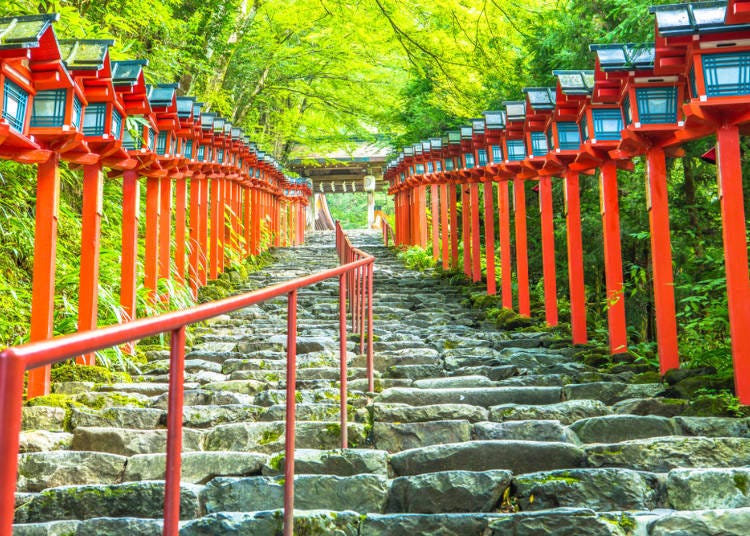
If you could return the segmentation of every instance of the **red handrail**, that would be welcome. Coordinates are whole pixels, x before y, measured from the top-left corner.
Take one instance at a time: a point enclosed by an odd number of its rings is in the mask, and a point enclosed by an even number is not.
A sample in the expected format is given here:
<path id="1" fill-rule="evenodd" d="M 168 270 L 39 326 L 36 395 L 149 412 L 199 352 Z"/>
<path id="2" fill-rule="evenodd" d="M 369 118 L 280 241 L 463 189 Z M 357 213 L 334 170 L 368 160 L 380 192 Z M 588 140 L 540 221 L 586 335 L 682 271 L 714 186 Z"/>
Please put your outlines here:
<path id="1" fill-rule="evenodd" d="M 342 264 L 337 267 L 247 293 L 200 305 L 189 309 L 15 347 L 5 349 L 0 354 L 0 413 L 5 421 L 0 430 L 0 536 L 11 536 L 14 515 L 18 452 L 22 413 L 24 374 L 27 370 L 167 332 L 171 333 L 164 518 L 164 535 L 177 536 L 179 531 L 184 366 L 186 326 L 200 322 L 283 295 L 288 295 L 286 446 L 284 525 L 284 536 L 292 536 L 293 529 L 296 362 L 297 290 L 337 276 L 340 283 L 339 301 L 341 338 L 340 349 L 341 369 L 341 448 L 347 448 L 346 380 L 346 296 L 349 301 L 354 323 L 360 330 L 361 349 L 367 327 L 367 370 L 369 391 L 374 391 L 372 329 L 372 280 L 374 257 L 354 248 L 338 224 L 336 230 L 336 246 Z M 354 302 L 361 304 L 360 308 L 351 307 Z"/>
<path id="2" fill-rule="evenodd" d="M 389 246 L 389 238 L 396 246 L 396 238 L 395 231 L 387 220 L 384 217 L 381 221 L 381 225 L 383 234 L 383 239 L 385 246 Z"/>

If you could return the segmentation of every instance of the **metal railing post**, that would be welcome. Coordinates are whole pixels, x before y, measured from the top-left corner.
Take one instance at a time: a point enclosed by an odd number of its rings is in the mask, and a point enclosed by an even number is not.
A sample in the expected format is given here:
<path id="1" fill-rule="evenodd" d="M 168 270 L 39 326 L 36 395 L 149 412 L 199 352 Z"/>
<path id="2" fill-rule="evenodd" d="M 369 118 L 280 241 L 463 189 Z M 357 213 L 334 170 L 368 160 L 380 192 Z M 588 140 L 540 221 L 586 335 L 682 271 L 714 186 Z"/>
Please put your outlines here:
<path id="1" fill-rule="evenodd" d="M 342 273 L 339 277 L 339 314 L 340 344 L 340 412 L 341 434 L 341 448 L 348 448 L 347 415 L 347 346 L 346 303 L 346 275 Z"/>
<path id="2" fill-rule="evenodd" d="M 369 392 L 374 392 L 374 362 L 373 339 L 374 335 L 373 324 L 373 287 L 374 265 L 374 260 L 373 258 L 367 268 L 369 272 L 368 283 L 368 309 L 367 313 L 368 317 L 367 356 L 367 365 L 368 387 Z"/>
<path id="3" fill-rule="evenodd" d="M 284 505 L 284 536 L 293 536 L 294 522 L 294 467 L 295 433 L 296 393 L 296 368 L 297 290 L 293 290 L 288 295 L 287 349 L 286 392 L 285 458 Z"/>
<path id="4" fill-rule="evenodd" d="M 14 355 L 11 350 L 7 350 L 0 355 L 0 413 L 3 417 L 4 422 L 0 430 L 0 487 L 0 536 L 11 536 L 15 509 L 15 496 L 22 413 L 23 389 L 25 366 L 24 360 Z"/>
<path id="5" fill-rule="evenodd" d="M 180 508 L 180 494 L 183 410 L 185 337 L 185 326 L 172 331 L 170 343 L 170 363 L 167 426 L 164 520 L 164 536 L 177 536 L 179 532 Z"/>

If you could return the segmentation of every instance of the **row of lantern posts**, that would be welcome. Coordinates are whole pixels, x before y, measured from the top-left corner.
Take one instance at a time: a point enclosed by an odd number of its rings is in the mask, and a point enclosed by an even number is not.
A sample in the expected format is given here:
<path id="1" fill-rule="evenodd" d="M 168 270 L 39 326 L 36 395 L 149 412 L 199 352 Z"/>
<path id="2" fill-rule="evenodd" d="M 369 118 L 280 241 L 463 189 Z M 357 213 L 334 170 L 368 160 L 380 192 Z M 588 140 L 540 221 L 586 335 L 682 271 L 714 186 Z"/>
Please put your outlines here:
<path id="1" fill-rule="evenodd" d="M 104 168 L 110 177 L 122 176 L 121 310 L 125 320 L 135 319 L 136 310 L 140 181 L 146 180 L 144 283 L 152 301 L 170 299 L 158 293 L 159 280 L 174 277 L 178 283 L 188 285 L 196 298 L 198 289 L 223 271 L 230 259 L 259 254 L 264 247 L 301 244 L 304 240 L 306 204 L 311 191 L 307 182 L 285 176 L 280 165 L 256 146 L 241 130 L 214 113 L 205 112 L 195 98 L 177 96 L 177 85 L 146 85 L 144 74 L 145 60 L 109 61 L 110 40 L 57 40 L 53 27 L 58 14 L 0 18 L 0 158 L 38 165 L 30 341 L 50 339 L 53 332 L 57 224 L 60 184 L 59 161 L 83 167 L 83 194 L 78 327 L 80 331 L 96 328 Z M 28 397 L 49 393 L 49 367 L 29 371 Z M 94 364 L 93 354 L 78 358 L 80 364 Z"/>
<path id="2" fill-rule="evenodd" d="M 647 165 L 646 190 L 649 215 L 658 353 L 661 373 L 679 366 L 669 221 L 666 156 L 681 157 L 683 142 L 717 135 L 716 160 L 722 217 L 730 326 L 736 393 L 742 404 L 750 404 L 750 294 L 739 135 L 750 123 L 750 2 L 731 1 L 675 4 L 651 7 L 656 24 L 654 45 L 612 44 L 591 46 L 597 57 L 594 71 L 555 71 L 557 87 L 526 87 L 524 100 L 505 102 L 502 110 L 490 111 L 459 130 L 405 148 L 386 169 L 396 207 L 396 244 L 428 246 L 427 194 L 429 189 L 433 255 L 445 268 L 458 267 L 459 232 L 463 243 L 463 271 L 476 282 L 481 280 L 480 219 L 484 224 L 487 292 L 496 294 L 494 203 L 496 198 L 499 221 L 500 276 L 503 307 L 513 309 L 510 211 L 514 210 L 517 293 L 516 300 L 518 314 L 530 316 L 525 182 L 538 181 L 541 222 L 541 241 L 546 323 L 553 326 L 558 322 L 553 213 L 552 180 L 562 178 L 564 187 L 572 337 L 575 344 L 587 343 L 579 174 L 599 173 L 610 352 L 627 352 L 627 341 L 618 198 L 618 169 L 632 169 L 634 156 L 645 156 Z M 483 188 L 484 210 L 480 216 L 479 189 Z M 457 222 L 457 201 L 461 201 L 461 226 Z M 513 183 L 513 204 L 509 198 L 508 184 Z"/>

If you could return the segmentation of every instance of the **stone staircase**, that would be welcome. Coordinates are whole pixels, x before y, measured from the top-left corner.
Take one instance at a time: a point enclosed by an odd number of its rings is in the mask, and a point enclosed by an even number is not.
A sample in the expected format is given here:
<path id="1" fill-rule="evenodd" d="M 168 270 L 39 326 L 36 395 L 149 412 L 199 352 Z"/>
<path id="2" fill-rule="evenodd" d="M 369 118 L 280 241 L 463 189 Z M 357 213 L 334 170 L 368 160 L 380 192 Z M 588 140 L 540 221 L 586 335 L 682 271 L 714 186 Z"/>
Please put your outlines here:
<path id="1" fill-rule="evenodd" d="M 542 333 L 506 333 L 482 322 L 480 313 L 462 306 L 463 294 L 446 281 L 405 270 L 374 233 L 354 232 L 353 242 L 376 256 L 375 351 L 376 392 L 368 395 L 363 356 L 355 354 L 359 344 L 350 340 L 349 450 L 339 450 L 337 282 L 325 282 L 300 292 L 297 449 L 296 456 L 296 533 L 373 536 L 420 535 L 618 535 L 685 536 L 750 535 L 750 423 L 746 419 L 682 417 L 683 407 L 660 397 L 663 385 L 630 383 L 632 373 L 605 375 L 572 359 L 572 349 Z M 186 361 L 182 503 L 183 535 L 280 535 L 283 498 L 286 303 L 277 299 L 219 319 L 198 331 Z M 161 535 L 168 353 L 151 351 L 148 364 L 133 384 L 60 383 L 54 389 L 72 400 L 72 407 L 40 406 L 25 407 L 14 535 Z M 337 264 L 330 233 L 316 233 L 305 247 L 276 250 L 273 268 L 250 276 L 247 288 L 257 288 Z"/>

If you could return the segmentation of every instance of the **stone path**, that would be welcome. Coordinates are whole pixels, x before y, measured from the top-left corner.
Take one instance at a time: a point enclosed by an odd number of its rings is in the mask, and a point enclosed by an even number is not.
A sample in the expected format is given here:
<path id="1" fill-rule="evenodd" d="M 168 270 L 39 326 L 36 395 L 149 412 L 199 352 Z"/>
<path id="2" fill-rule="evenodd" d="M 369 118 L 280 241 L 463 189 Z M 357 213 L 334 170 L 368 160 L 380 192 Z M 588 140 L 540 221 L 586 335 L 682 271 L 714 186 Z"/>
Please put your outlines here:
<path id="1" fill-rule="evenodd" d="M 463 294 L 447 282 L 404 269 L 373 233 L 354 232 L 353 242 L 376 256 L 375 351 L 378 393 L 368 399 L 363 356 L 354 354 L 358 345 L 350 341 L 350 450 L 339 451 L 337 283 L 328 281 L 300 293 L 296 504 L 298 533 L 374 536 L 421 535 L 613 535 L 686 536 L 750 534 L 750 438 L 747 419 L 679 417 L 680 410 L 653 397 L 663 391 L 661 384 L 631 384 L 626 375 L 603 375 L 572 359 L 572 350 L 540 333 L 508 333 L 484 324 L 476 311 L 461 306 Z M 220 319 L 197 333 L 187 360 L 182 509 L 184 535 L 275 535 L 281 527 L 283 457 L 285 302 L 278 299 Z M 153 352 L 136 384 L 98 385 L 72 382 L 55 385 L 56 392 L 70 394 L 79 404 L 69 410 L 48 406 L 25 407 L 15 535 L 161 535 L 167 378 L 167 352 Z M 273 268 L 250 276 L 247 288 L 256 288 L 336 264 L 332 233 L 312 234 L 306 247 L 276 251 Z"/>

